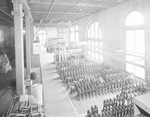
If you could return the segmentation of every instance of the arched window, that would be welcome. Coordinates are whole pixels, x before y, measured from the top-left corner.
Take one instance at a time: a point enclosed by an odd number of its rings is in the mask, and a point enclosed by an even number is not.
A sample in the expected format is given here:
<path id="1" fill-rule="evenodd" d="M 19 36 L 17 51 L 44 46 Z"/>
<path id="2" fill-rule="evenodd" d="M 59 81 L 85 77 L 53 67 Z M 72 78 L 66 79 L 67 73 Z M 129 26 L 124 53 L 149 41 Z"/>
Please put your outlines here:
<path id="1" fill-rule="evenodd" d="M 102 36 L 101 31 L 99 25 L 99 23 L 97 22 L 92 22 L 89 26 L 87 32 L 87 40 L 88 42 L 87 55 L 88 56 L 90 57 L 98 60 L 102 60 L 102 50 L 101 52 L 102 48 Z"/>
<path id="2" fill-rule="evenodd" d="M 130 13 L 127 18 L 125 24 L 127 26 L 132 26 L 139 25 L 143 25 L 144 23 L 144 19 L 141 13 L 136 11 L 135 11 L 131 13 Z"/>
<path id="3" fill-rule="evenodd" d="M 74 39 L 75 36 L 74 35 L 74 26 L 71 26 L 70 30 L 71 42 L 74 42 L 75 41 L 75 37 Z"/>
<path id="4" fill-rule="evenodd" d="M 144 19 L 141 13 L 135 11 L 131 13 L 127 16 L 127 18 L 125 23 L 126 31 L 126 71 L 131 72 L 136 76 L 140 78 L 145 79 L 145 67 L 144 69 L 145 61 L 144 59 L 145 55 L 145 38 L 144 23 Z"/>
<path id="5" fill-rule="evenodd" d="M 40 43 L 45 44 L 46 38 L 46 31 L 42 29 L 42 31 L 41 29 L 38 33 L 38 35 L 40 42 Z"/>
<path id="6" fill-rule="evenodd" d="M 64 28 L 62 28 L 58 29 L 58 37 L 63 38 L 64 41 L 67 41 L 68 39 L 68 28 L 66 27 Z"/>
<path id="7" fill-rule="evenodd" d="M 77 41 L 75 42 L 79 41 L 79 29 L 78 25 L 73 25 L 70 29 L 71 42 L 74 42 Z"/>
<path id="8" fill-rule="evenodd" d="M 61 28 L 59 28 L 58 31 L 58 37 L 63 37 L 62 35 L 62 31 L 63 32 Z"/>

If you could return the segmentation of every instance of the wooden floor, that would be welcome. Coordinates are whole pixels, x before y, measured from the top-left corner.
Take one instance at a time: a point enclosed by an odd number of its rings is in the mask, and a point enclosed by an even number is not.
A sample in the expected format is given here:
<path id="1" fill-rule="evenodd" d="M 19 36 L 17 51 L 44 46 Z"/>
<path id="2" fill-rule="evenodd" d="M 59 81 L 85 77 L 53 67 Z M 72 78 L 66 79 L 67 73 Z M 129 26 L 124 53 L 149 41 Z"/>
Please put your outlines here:
<path id="1" fill-rule="evenodd" d="M 53 55 L 51 54 L 41 54 L 40 58 L 41 60 L 42 75 L 43 81 L 44 100 L 44 101 L 46 116 L 47 117 L 78 117 L 78 116 L 72 105 L 72 103 L 70 103 L 70 101 L 61 81 L 57 73 L 56 74 L 55 66 L 56 65 L 52 64 L 53 60 Z"/>
<path id="2" fill-rule="evenodd" d="M 82 100 L 79 101 L 75 99 L 75 96 L 69 94 L 69 91 L 67 91 L 70 98 L 73 104 L 75 109 L 76 109 L 77 114 L 78 112 L 79 117 L 85 117 L 85 116 L 87 112 L 87 110 L 91 108 L 91 106 L 95 106 L 95 104 L 98 108 L 100 113 L 100 111 L 101 111 L 103 107 L 103 103 L 104 99 L 109 99 L 109 98 L 113 99 L 111 98 L 116 97 L 116 94 L 112 94 L 101 96 L 100 96 L 89 98 Z"/>
<path id="3" fill-rule="evenodd" d="M 14 70 L 10 71 L 5 74 L 0 74 L 0 117 L 2 113 L 7 111 L 11 101 L 13 98 L 14 94 L 16 94 L 16 90 L 15 85 L 16 82 L 15 77 L 15 70 L 13 69 Z"/>
<path id="4" fill-rule="evenodd" d="M 69 94 L 69 90 L 66 90 L 66 88 L 61 81 L 57 72 L 56 73 L 55 64 L 51 63 L 55 60 L 53 60 L 53 56 L 54 55 L 46 53 L 48 54 L 42 54 L 40 58 L 41 58 L 41 62 L 42 74 L 44 90 L 44 100 L 46 113 L 47 117 L 85 117 L 87 110 L 91 108 L 91 106 L 97 105 L 99 107 L 99 111 L 102 109 L 103 105 L 102 106 L 104 98 L 105 99 L 112 98 L 116 96 L 116 94 L 112 94 L 103 96 L 100 96 L 92 98 L 79 101 L 76 100 L 73 96 Z"/>

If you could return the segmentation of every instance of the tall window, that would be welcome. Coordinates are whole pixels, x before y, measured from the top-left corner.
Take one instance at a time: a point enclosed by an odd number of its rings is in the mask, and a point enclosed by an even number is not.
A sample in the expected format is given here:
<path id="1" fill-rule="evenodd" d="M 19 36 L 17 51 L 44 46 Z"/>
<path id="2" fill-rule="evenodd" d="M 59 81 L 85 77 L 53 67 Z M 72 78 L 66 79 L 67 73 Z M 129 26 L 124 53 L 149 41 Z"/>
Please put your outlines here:
<path id="1" fill-rule="evenodd" d="M 79 41 L 79 29 L 78 25 L 75 25 L 71 27 L 70 30 L 71 42 L 78 41 Z"/>
<path id="2" fill-rule="evenodd" d="M 71 40 L 69 41 L 74 42 L 75 41 L 74 34 L 74 27 L 73 25 L 70 29 L 70 32 Z"/>
<path id="3" fill-rule="evenodd" d="M 62 34 L 63 30 L 62 32 L 62 29 L 59 28 L 58 31 L 58 37 L 63 37 Z"/>
<path id="4" fill-rule="evenodd" d="M 140 78 L 145 79 L 145 67 L 144 69 L 145 61 L 144 59 L 145 55 L 145 38 L 144 23 L 144 19 L 140 12 L 135 11 L 131 13 L 130 13 L 127 18 L 125 23 L 126 27 L 126 71 L 127 71 L 134 74 L 136 76 Z"/>
<path id="5" fill-rule="evenodd" d="M 39 39 L 41 44 L 45 44 L 46 38 L 46 31 L 44 30 L 40 30 L 38 34 Z"/>
<path id="6" fill-rule="evenodd" d="M 60 28 L 62 29 L 58 29 L 58 37 L 64 38 L 62 39 L 65 41 L 67 41 L 68 37 L 68 28 Z"/>
<path id="7" fill-rule="evenodd" d="M 79 29 L 78 25 L 73 26 L 75 27 L 75 31 L 74 29 L 75 33 L 75 41 L 79 41 Z"/>
<path id="8" fill-rule="evenodd" d="M 98 22 L 93 22 L 89 25 L 87 35 L 88 46 L 87 51 L 87 56 L 88 56 L 95 59 L 100 60 L 102 60 L 102 36 L 100 28 Z"/>

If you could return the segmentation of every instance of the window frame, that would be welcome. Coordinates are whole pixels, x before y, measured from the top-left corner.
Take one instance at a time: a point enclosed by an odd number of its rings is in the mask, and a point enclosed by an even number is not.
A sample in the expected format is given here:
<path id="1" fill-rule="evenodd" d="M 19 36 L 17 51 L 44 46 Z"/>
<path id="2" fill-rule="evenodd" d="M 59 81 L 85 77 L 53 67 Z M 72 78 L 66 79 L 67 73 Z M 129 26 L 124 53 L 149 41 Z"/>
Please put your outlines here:
<path id="1" fill-rule="evenodd" d="M 124 25 L 125 29 L 125 69 L 128 73 L 127 69 L 127 65 L 130 65 L 134 67 L 134 73 L 133 73 L 135 77 L 136 75 L 136 77 L 144 80 L 146 79 L 146 75 L 145 62 L 146 64 L 145 57 L 145 51 L 146 53 L 145 48 L 145 41 L 146 43 L 145 38 L 145 30 L 144 26 L 145 28 L 144 24 L 134 25 L 126 25 L 126 21 L 128 20 L 128 16 L 131 16 L 129 15 L 135 11 L 133 11 L 131 12 L 127 15 Z M 136 38 L 136 33 L 135 35 L 136 31 L 141 31 L 139 30 L 144 31 L 144 36 L 143 34 L 144 38 L 143 36 L 144 40 L 143 40 L 144 42 L 144 46 L 143 44 L 144 48 L 144 54 L 139 55 L 139 53 L 135 51 L 135 47 L 137 40 L 135 40 Z M 128 51 L 127 48 L 128 48 L 127 45 L 127 32 L 130 31 L 132 33 L 134 33 L 134 38 L 133 36 L 134 40 L 133 38 L 134 42 L 133 40 L 134 45 L 131 46 L 134 46 L 134 52 Z M 137 75 L 135 71 L 137 68 L 142 68 L 144 71 L 143 78 Z M 144 63 L 142 64 L 140 64 L 136 63 L 135 58 L 140 58 L 142 62 L 143 59 Z M 130 56 L 134 58 L 134 59 L 133 61 L 129 61 L 129 58 L 127 61 L 127 56 Z M 142 14 L 143 20 L 144 18 Z"/>
<path id="2" fill-rule="evenodd" d="M 103 60 L 102 53 L 102 48 L 101 50 L 102 46 L 102 35 L 100 27 L 98 22 L 96 21 L 92 21 L 89 25 L 87 29 L 87 35 L 86 37 L 88 44 L 86 51 L 86 55 L 91 58 L 102 61 Z M 97 27 L 98 30 L 96 34 L 96 31 L 95 31 Z"/>

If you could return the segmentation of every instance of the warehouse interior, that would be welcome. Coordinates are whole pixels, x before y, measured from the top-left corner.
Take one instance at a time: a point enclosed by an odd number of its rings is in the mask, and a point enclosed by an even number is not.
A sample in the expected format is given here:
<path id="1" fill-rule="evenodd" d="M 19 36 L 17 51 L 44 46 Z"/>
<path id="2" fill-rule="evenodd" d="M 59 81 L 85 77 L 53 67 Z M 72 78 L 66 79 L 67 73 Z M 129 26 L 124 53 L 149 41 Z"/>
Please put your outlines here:
<path id="1" fill-rule="evenodd" d="M 150 95 L 150 55 L 149 51 L 150 47 L 150 0 L 1 0 L 0 7 L 0 116 L 3 117 L 150 117 L 150 103 L 149 99 Z"/>

